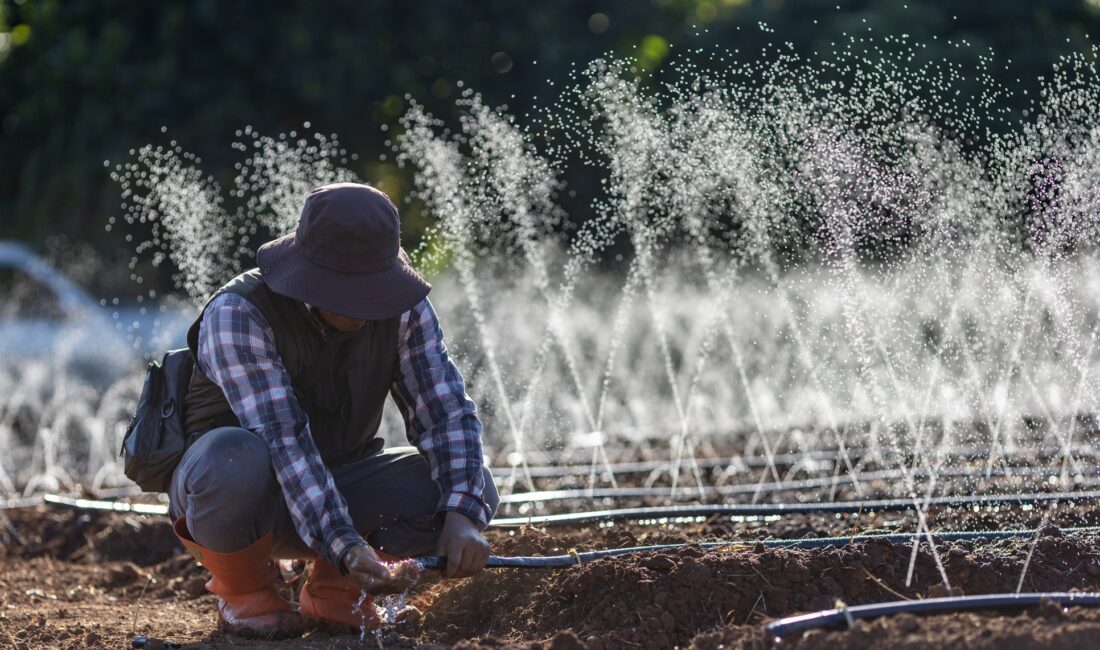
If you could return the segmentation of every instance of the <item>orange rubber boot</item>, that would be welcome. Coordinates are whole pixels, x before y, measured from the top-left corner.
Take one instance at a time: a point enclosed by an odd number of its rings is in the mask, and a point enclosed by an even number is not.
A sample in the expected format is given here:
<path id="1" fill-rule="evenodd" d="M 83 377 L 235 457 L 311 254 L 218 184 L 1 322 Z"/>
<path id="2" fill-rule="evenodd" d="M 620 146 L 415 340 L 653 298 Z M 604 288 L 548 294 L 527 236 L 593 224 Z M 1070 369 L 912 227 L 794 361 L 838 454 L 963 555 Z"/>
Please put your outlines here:
<path id="1" fill-rule="evenodd" d="M 209 570 L 212 576 L 206 584 L 207 590 L 219 596 L 219 629 L 224 632 L 249 638 L 280 639 L 300 636 L 305 630 L 305 622 L 300 614 L 278 595 L 275 585 L 276 569 L 271 561 L 272 535 L 269 534 L 242 550 L 230 553 L 219 553 L 203 547 L 196 543 L 187 529 L 185 521 L 181 516 L 174 524 L 174 531 L 187 550 Z"/>
<path id="2" fill-rule="evenodd" d="M 308 579 L 303 585 L 299 597 L 301 613 L 307 617 L 329 623 L 349 626 L 357 630 L 365 625 L 367 630 L 377 629 L 382 623 L 373 605 L 373 597 L 367 593 L 360 607 L 356 609 L 356 604 L 362 595 L 362 590 L 359 584 L 350 576 L 342 574 L 339 569 L 322 559 L 316 558 Z M 375 550 L 380 559 L 386 562 L 399 561 L 397 557 Z"/>

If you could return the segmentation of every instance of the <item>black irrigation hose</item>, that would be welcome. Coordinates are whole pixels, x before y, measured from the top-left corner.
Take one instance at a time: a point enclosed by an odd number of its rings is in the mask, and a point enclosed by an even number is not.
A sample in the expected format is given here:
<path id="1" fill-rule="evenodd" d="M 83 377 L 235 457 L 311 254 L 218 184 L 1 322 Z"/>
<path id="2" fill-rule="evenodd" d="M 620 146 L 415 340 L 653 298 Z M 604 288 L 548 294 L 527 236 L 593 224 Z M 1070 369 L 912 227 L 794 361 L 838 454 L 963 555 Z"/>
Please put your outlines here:
<path id="1" fill-rule="evenodd" d="M 530 465 L 524 470 L 504 464 L 497 464 L 490 468 L 493 476 L 499 478 L 506 478 L 519 473 L 528 474 L 533 478 L 557 478 L 589 474 L 594 465 L 598 473 L 606 472 L 607 468 L 602 462 L 574 463 L 566 464 Z M 844 458 L 844 454 L 838 448 L 797 453 L 775 454 L 772 459 L 777 466 L 788 466 L 808 462 L 834 462 Z M 762 456 L 738 457 L 727 456 L 722 458 L 701 458 L 696 461 L 701 469 L 725 469 L 733 465 L 741 465 L 747 470 L 766 468 L 769 460 Z M 644 460 L 611 462 L 610 467 L 614 475 L 651 472 L 671 468 L 674 464 L 673 459 L 652 459 Z M 1004 454 L 1006 458 L 1035 455 L 1041 458 L 1063 453 L 1066 449 L 1062 446 L 1049 445 L 1016 450 Z M 983 457 L 990 452 L 988 447 L 970 446 L 946 448 L 945 453 L 952 458 L 974 458 Z M 1071 452 L 1079 455 L 1100 453 L 1096 445 L 1088 444 L 1080 444 L 1071 446 Z M 855 462 L 870 451 L 862 447 L 845 450 L 850 461 Z"/>
<path id="2" fill-rule="evenodd" d="M 749 504 L 735 505 L 701 505 L 612 509 L 547 515 L 493 519 L 492 525 L 496 527 L 517 527 L 525 525 L 541 525 L 545 526 L 572 525 L 601 521 L 634 520 L 651 520 L 722 516 L 752 516 L 756 517 L 819 513 L 823 514 L 900 511 L 913 510 L 913 499 L 881 499 L 817 503 Z M 1056 501 L 1074 503 L 1100 500 L 1100 491 L 1081 492 L 1033 493 L 998 495 L 947 496 L 930 499 L 927 503 L 929 507 L 952 507 L 1025 505 Z"/>
<path id="3" fill-rule="evenodd" d="M 999 594 L 936 598 L 920 600 L 900 601 L 848 607 L 843 606 L 833 609 L 784 618 L 767 624 L 765 628 L 768 634 L 777 640 L 791 634 L 819 628 L 836 629 L 849 629 L 855 620 L 871 619 L 903 613 L 924 614 L 996 609 L 1006 609 L 1015 610 L 1038 605 L 1045 601 L 1051 601 L 1061 606 L 1080 606 L 1095 607 L 1100 606 L 1100 593 L 1082 593 L 1051 592 L 1045 593 Z"/>
<path id="4" fill-rule="evenodd" d="M 47 494 L 42 496 L 42 502 L 49 505 L 85 511 L 89 510 L 150 515 L 168 515 L 168 506 L 161 504 L 146 504 L 76 498 L 62 495 Z"/>
<path id="5" fill-rule="evenodd" d="M 523 503 L 581 499 L 596 499 L 670 497 L 670 488 L 664 487 L 643 488 L 579 489 L 551 490 L 517 493 L 502 496 L 501 503 Z M 830 487 L 834 485 L 851 485 L 854 481 L 849 474 L 834 476 L 776 482 L 738 484 L 722 486 L 705 486 L 705 492 L 723 494 L 750 494 L 767 491 L 777 492 Z M 38 495 L 9 499 L 0 499 L 0 511 L 41 505 L 48 500 L 44 496 L 76 500 L 91 501 L 78 494 L 62 495 Z M 583 469 L 586 474 L 591 464 L 564 466 L 532 466 L 532 475 L 546 478 L 570 476 Z M 649 460 L 612 464 L 626 473 L 656 470 L 671 466 L 671 460 Z M 794 462 L 798 460 L 822 461 L 837 460 L 832 450 L 793 454 L 777 454 L 774 459 Z M 143 493 L 136 485 L 98 490 L 94 493 L 100 500 L 139 495 Z M 867 471 L 859 475 L 862 480 L 892 480 L 904 477 L 905 473 L 898 469 Z M 1039 467 L 1017 467 L 1013 469 L 1013 476 L 1030 476 L 1048 474 L 1055 470 Z M 973 476 L 974 470 L 967 468 L 949 468 L 936 473 L 940 477 Z M 700 467 L 722 467 L 728 464 L 727 460 L 706 459 L 700 461 Z M 748 468 L 758 468 L 766 464 L 760 456 L 743 459 Z M 682 485 L 680 497 L 694 497 L 698 492 L 697 486 Z M 952 449 L 964 456 L 979 454 L 977 447 L 961 447 Z M 1025 450 L 1042 454 L 1063 450 L 1051 447 Z M 508 476 L 513 470 L 493 467 L 494 476 Z M 1075 445 L 1074 449 L 1100 452 L 1100 448 L 1090 445 Z M 999 468 L 991 474 L 995 477 L 1004 477 L 1007 473 Z M 922 469 L 911 471 L 914 477 L 926 477 Z M 853 459 L 864 450 L 850 450 Z M 1100 481 L 1085 481 L 1078 484 L 1100 484 Z M 92 509 L 118 509 L 104 506 Z"/>
<path id="6" fill-rule="evenodd" d="M 603 462 L 594 462 L 551 465 L 529 465 L 524 471 L 520 466 L 496 465 L 490 468 L 494 477 L 505 478 L 515 473 L 528 474 L 533 478 L 554 478 L 588 474 L 594 465 L 598 473 L 605 472 L 607 468 Z M 675 461 L 671 459 L 623 461 L 609 463 L 612 472 L 616 474 L 645 473 L 673 467 Z M 801 453 L 775 454 L 772 459 L 776 465 L 784 466 L 807 462 L 835 461 L 843 457 L 839 451 L 827 450 Z M 743 464 L 746 469 L 760 469 L 768 466 L 767 458 L 761 456 L 735 457 L 733 464 Z M 731 456 L 719 458 L 701 458 L 696 461 L 701 469 L 725 468 L 731 466 Z M 849 452 L 849 458 L 855 461 L 863 454 L 861 449 L 858 453 Z"/>
<path id="7" fill-rule="evenodd" d="M 626 487 L 628 488 L 565 489 L 515 493 L 501 496 L 500 503 L 530 503 L 584 499 L 604 499 L 656 497 L 669 498 L 673 496 L 669 487 Z M 702 495 L 720 495 L 749 494 L 800 491 L 855 484 L 855 479 L 849 474 L 835 476 L 776 482 L 750 483 L 716 486 L 702 486 Z M 928 474 L 922 469 L 907 471 L 892 469 L 872 471 L 858 474 L 860 481 L 897 481 L 909 476 L 916 478 L 927 478 Z M 1007 476 L 1019 477 L 1054 476 L 1061 472 L 1060 468 L 1028 467 L 1016 467 L 1007 472 L 1003 469 L 994 470 L 989 476 L 999 478 Z M 947 468 L 935 473 L 938 478 L 951 478 L 968 477 L 983 480 L 984 476 L 973 468 Z M 677 487 L 676 499 L 695 498 L 700 495 L 700 487 L 688 484 Z M 1094 472 L 1100 473 L 1100 469 L 1094 468 Z"/>
<path id="8" fill-rule="evenodd" d="M 630 487 L 624 488 L 572 489 L 549 490 L 515 493 L 501 496 L 500 504 L 530 503 L 575 500 L 641 498 L 653 497 L 668 498 L 673 496 L 669 487 Z M 854 480 L 851 475 L 845 474 L 832 477 L 822 477 L 778 482 L 750 483 L 716 486 L 704 486 L 703 494 L 724 496 L 728 495 L 799 491 L 854 484 Z M 64 499 L 103 503 L 73 495 L 38 495 L 24 498 L 0 501 L 0 510 L 23 508 L 43 504 L 48 496 L 55 500 Z M 892 469 L 859 473 L 861 481 L 896 480 L 905 477 L 903 470 Z M 103 499 L 142 494 L 140 490 L 134 487 L 106 490 L 99 493 Z M 1022 467 L 1013 469 L 1012 476 L 1048 475 L 1056 470 L 1046 468 Z M 970 468 L 949 468 L 936 473 L 940 477 L 973 476 L 974 470 Z M 699 495 L 699 487 L 692 485 L 681 485 L 675 498 L 683 499 L 694 498 Z M 992 477 L 1003 477 L 1007 474 L 1002 468 L 991 473 Z M 910 473 L 917 478 L 927 477 L 922 469 Z M 110 507 L 97 507 L 96 509 L 115 509 Z"/>
<path id="9" fill-rule="evenodd" d="M 579 552 L 554 556 L 490 556 L 486 567 L 491 568 L 561 568 L 582 564 L 604 558 L 647 552 L 678 549 L 691 546 L 705 549 L 728 548 L 752 548 L 760 544 L 767 548 L 806 549 L 847 546 L 851 544 L 884 541 L 896 544 L 909 544 L 916 538 L 924 539 L 928 533 L 872 534 L 840 537 L 810 538 L 791 540 L 779 539 L 670 544 Z M 1036 536 L 1037 530 L 1017 530 L 989 531 L 953 531 L 930 534 L 936 542 L 976 540 L 1022 539 Z M 425 556 L 416 559 L 423 568 L 434 569 L 445 568 L 446 560 L 442 556 Z M 1091 534 L 1100 533 L 1100 526 L 1064 528 L 1063 534 Z"/>
<path id="10" fill-rule="evenodd" d="M 0 500 L 0 511 L 26 508 L 44 504 L 48 502 L 48 497 L 55 497 L 71 499 L 82 499 L 81 495 L 73 494 L 66 495 L 38 494 L 31 496 Z M 128 486 L 98 490 L 94 493 L 98 498 L 104 500 L 139 495 L 143 493 L 141 489 L 136 486 Z"/>
<path id="11" fill-rule="evenodd" d="M 913 499 L 881 499 L 837 502 L 723 505 L 705 505 L 631 508 L 509 518 L 497 518 L 492 521 L 492 527 L 506 528 L 533 525 L 553 526 L 582 524 L 599 521 L 679 519 L 716 516 L 751 516 L 756 517 L 819 513 L 824 514 L 869 512 L 905 511 L 913 509 Z M 1007 495 L 980 495 L 939 497 L 928 500 L 928 507 L 986 507 L 1016 505 L 1031 505 L 1055 501 L 1075 503 L 1100 500 L 1100 491 L 1083 492 L 1031 493 Z M 148 515 L 167 515 L 168 507 L 162 504 L 133 504 L 124 502 L 76 498 L 63 495 L 47 494 L 33 500 L 29 505 L 43 504 L 85 511 L 91 510 Z"/>
<path id="12" fill-rule="evenodd" d="M 42 495 L 33 495 L 35 496 L 8 499 L 0 501 L 0 511 L 7 510 L 12 510 L 32 507 L 44 504 L 44 499 Z"/>

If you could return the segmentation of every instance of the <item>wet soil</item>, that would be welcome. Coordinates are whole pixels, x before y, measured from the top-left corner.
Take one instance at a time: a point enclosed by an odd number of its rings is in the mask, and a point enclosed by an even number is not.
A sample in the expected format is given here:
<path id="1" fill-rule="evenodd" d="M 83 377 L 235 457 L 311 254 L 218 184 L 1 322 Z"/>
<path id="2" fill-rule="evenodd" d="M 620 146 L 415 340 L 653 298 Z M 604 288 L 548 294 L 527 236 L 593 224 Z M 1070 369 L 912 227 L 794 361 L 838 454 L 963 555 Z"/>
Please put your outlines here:
<path id="1" fill-rule="evenodd" d="M 779 616 L 832 607 L 838 599 L 851 605 L 946 594 L 948 589 L 927 544 L 919 547 L 911 581 L 906 585 L 912 546 L 875 542 L 830 549 L 797 550 L 748 545 L 712 550 L 695 547 L 606 559 L 562 570 L 491 570 L 467 580 L 429 584 L 410 593 L 410 601 L 423 612 L 417 621 L 382 636 L 383 647 L 671 648 L 768 647 L 762 624 Z M 0 513 L 0 648 L 126 648 L 135 633 L 199 648 L 266 647 L 274 645 L 231 638 L 214 631 L 215 599 L 204 591 L 205 572 L 180 551 L 163 519 L 34 508 Z M 930 647 L 1087 647 L 1100 629 L 1100 611 L 1039 608 L 1019 614 L 955 614 L 925 618 L 903 617 L 860 623 L 854 631 L 816 632 L 785 640 L 779 647 L 817 648 Z M 790 517 L 771 522 L 713 521 L 683 525 L 497 530 L 489 534 L 497 555 L 558 554 L 576 550 L 707 540 L 846 534 L 869 529 L 913 529 L 914 523 L 897 512 L 888 516 Z M 1095 506 L 1058 509 L 1038 539 L 1023 586 L 1024 591 L 1100 591 L 1100 537 L 1063 535 L 1057 525 L 1077 525 L 1098 517 Z M 975 541 L 936 545 L 952 590 L 967 594 L 1015 591 L 1032 540 Z M 1038 524 L 1043 512 L 1003 509 L 996 512 L 935 513 L 934 528 L 1003 528 Z M 319 631 L 275 647 L 298 648 L 360 647 L 357 635 L 334 636 Z M 367 648 L 379 645 L 368 635 Z"/>

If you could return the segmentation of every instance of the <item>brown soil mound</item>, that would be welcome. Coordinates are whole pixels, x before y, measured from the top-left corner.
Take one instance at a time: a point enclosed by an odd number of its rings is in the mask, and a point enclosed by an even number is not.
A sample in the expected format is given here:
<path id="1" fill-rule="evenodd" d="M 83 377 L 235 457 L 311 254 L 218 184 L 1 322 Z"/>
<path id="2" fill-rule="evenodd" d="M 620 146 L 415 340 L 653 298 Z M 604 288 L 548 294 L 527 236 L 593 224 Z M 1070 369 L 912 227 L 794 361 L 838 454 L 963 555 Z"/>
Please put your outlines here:
<path id="1" fill-rule="evenodd" d="M 110 561 L 129 561 L 141 566 L 148 566 L 160 563 L 178 554 L 182 549 L 166 518 L 137 516 L 103 512 L 87 512 L 40 507 L 0 512 L 0 557 L 20 557 L 24 558 L 47 557 L 64 560 L 95 562 Z"/>
<path id="2" fill-rule="evenodd" d="M 836 549 L 793 550 L 756 548 L 705 551 L 697 547 L 602 560 L 584 566 L 548 573 L 526 570 L 486 572 L 461 585 L 444 584 L 422 595 L 423 629 L 429 639 L 452 643 L 462 638 L 511 634 L 515 638 L 550 638 L 559 630 L 571 629 L 591 648 L 633 647 L 658 648 L 689 644 L 697 634 L 728 624 L 745 624 L 797 612 L 831 607 L 838 599 L 855 604 L 946 594 L 942 579 L 930 552 L 919 551 L 910 588 L 904 585 L 912 546 L 877 542 Z M 989 544 L 969 542 L 939 546 L 952 588 L 966 594 L 1014 591 L 1027 554 L 1027 541 L 1008 540 Z M 1038 542 L 1024 586 L 1029 591 L 1091 590 L 1100 588 L 1100 551 L 1092 541 L 1062 536 L 1053 528 Z"/>

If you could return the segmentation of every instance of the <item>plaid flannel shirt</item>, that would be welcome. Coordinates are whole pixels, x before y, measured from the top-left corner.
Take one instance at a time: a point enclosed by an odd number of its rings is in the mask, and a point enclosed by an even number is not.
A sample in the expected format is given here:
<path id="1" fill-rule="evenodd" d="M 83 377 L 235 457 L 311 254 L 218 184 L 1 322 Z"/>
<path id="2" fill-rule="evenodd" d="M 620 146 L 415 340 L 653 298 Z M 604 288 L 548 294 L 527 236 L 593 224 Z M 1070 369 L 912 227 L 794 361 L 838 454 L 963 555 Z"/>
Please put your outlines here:
<path id="1" fill-rule="evenodd" d="M 271 448 L 274 469 L 297 531 L 304 542 L 341 570 L 343 555 L 363 538 L 350 521 L 347 507 L 315 445 L 307 417 L 295 397 L 289 377 L 276 349 L 274 334 L 259 309 L 239 295 L 227 292 L 215 298 L 206 308 L 200 328 L 197 362 L 203 372 L 222 389 L 241 426 L 261 436 Z M 398 338 L 398 365 L 390 393 L 403 414 L 408 438 L 428 460 L 432 478 L 439 486 L 442 495 L 437 510 L 461 512 L 482 527 L 488 524 L 489 512 L 483 500 L 481 425 L 474 405 L 465 392 L 463 379 L 446 351 L 436 313 L 427 298 L 401 316 Z"/>

